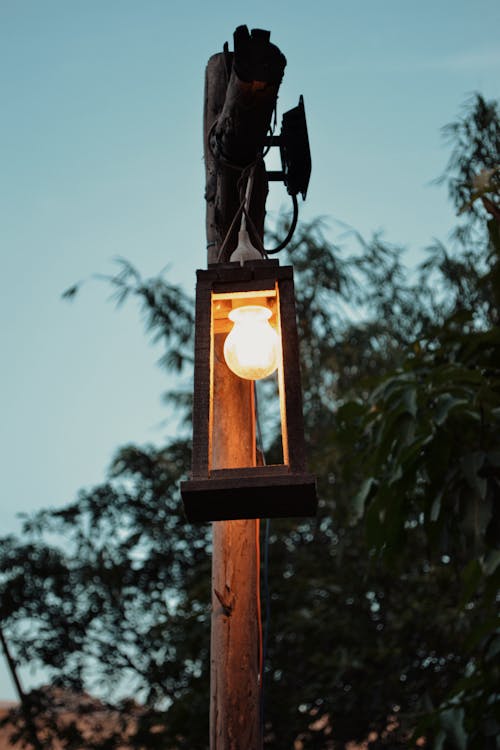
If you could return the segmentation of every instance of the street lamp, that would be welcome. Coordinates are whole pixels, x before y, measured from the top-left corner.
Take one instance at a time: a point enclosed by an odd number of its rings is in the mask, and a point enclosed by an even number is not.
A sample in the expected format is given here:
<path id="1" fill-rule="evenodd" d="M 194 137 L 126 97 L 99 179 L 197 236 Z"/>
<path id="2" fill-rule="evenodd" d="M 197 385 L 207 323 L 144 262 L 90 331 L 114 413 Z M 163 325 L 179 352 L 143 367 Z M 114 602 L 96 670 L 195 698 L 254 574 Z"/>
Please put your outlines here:
<path id="1" fill-rule="evenodd" d="M 277 260 L 257 260 L 244 263 L 215 264 L 207 270 L 197 270 L 193 423 L 193 450 L 191 478 L 180 485 L 187 519 L 193 522 L 256 518 L 305 516 L 314 515 L 317 503 L 315 479 L 306 469 L 298 345 L 292 266 L 280 267 Z M 252 381 L 266 377 L 277 370 L 283 457 L 282 463 L 258 467 L 255 445 L 248 466 L 221 466 L 215 457 L 219 415 L 214 412 L 214 393 L 220 378 L 234 378 Z M 234 440 L 238 439 L 239 424 L 230 425 Z M 247 418 L 254 420 L 253 411 Z M 254 426 L 249 432 L 255 436 Z"/>

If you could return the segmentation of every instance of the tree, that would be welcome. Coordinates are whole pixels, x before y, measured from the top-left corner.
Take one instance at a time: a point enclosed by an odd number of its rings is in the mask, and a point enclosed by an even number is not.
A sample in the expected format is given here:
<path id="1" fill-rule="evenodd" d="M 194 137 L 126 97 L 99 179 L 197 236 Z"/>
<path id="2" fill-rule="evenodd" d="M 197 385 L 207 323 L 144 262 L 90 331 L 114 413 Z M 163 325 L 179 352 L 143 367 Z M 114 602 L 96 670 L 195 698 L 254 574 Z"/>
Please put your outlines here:
<path id="1" fill-rule="evenodd" d="M 269 536 L 270 628 L 268 639 L 264 715 L 266 748 L 343 748 L 349 741 L 370 738 L 370 748 L 412 746 L 421 734 L 435 750 L 496 748 L 499 725 L 498 623 L 495 598 L 499 583 L 500 415 L 500 338 L 498 314 L 500 295 L 500 231 L 499 210 L 500 119 L 498 106 L 475 96 L 461 119 L 447 130 L 455 146 L 444 178 L 464 219 L 451 253 L 436 243 L 412 280 L 402 264 L 402 252 L 377 236 L 367 243 L 353 233 L 354 251 L 347 257 L 328 241 L 321 221 L 302 226 L 288 250 L 297 275 L 297 304 L 302 346 L 304 413 L 311 466 L 319 481 L 320 510 L 312 521 L 273 520 Z M 22 538 L 2 539 L 0 618 L 18 662 L 46 665 L 56 685 L 101 691 L 135 724 L 131 748 L 203 748 L 207 746 L 209 610 L 209 529 L 185 523 L 177 487 L 189 464 L 189 434 L 180 436 L 163 448 L 126 446 L 118 451 L 105 484 L 83 493 L 64 509 L 43 511 L 25 520 Z M 165 343 L 164 365 L 172 371 L 188 373 L 191 363 L 192 301 L 179 289 L 161 278 L 144 281 L 128 263 L 113 280 L 120 302 L 133 295 L 140 300 L 148 327 Z M 179 388 L 168 396 L 189 423 L 190 393 Z M 46 693 L 33 693 L 29 707 L 35 714 L 51 707 Z M 94 747 L 117 747 L 124 744 L 117 731 Z M 265 429 L 268 459 L 275 452 L 272 424 Z M 80 747 L 77 729 L 66 731 L 67 748 Z"/>

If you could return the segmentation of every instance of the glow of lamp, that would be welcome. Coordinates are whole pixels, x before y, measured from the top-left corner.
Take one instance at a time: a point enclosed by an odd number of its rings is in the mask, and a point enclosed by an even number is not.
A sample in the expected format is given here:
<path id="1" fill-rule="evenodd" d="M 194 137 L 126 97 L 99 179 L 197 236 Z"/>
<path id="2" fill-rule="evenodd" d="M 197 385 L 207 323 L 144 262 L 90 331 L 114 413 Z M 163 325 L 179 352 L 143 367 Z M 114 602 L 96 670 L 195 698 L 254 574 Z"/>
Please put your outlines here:
<path id="1" fill-rule="evenodd" d="M 267 308 L 260 305 L 248 305 L 233 309 L 229 314 L 229 319 L 235 324 L 224 342 L 224 356 L 227 364 L 231 371 L 241 378 L 251 380 L 259 380 L 272 374 L 278 368 L 280 343 L 276 331 L 270 326 L 269 319 L 273 313 Z"/>

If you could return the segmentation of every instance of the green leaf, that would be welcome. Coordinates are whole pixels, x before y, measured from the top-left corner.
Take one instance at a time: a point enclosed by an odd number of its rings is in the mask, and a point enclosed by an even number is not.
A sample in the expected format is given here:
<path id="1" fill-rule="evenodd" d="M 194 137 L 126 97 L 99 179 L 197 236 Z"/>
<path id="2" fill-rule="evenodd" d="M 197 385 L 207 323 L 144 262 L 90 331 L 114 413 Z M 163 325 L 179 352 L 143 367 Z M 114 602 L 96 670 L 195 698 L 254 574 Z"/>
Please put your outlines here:
<path id="1" fill-rule="evenodd" d="M 381 510 L 379 498 L 376 498 L 368 507 L 365 517 L 365 530 L 367 542 L 369 546 L 379 550 L 381 549 L 386 541 L 386 537 L 381 518 Z"/>
<path id="2" fill-rule="evenodd" d="M 358 401 L 348 401 L 340 406 L 338 409 L 337 414 L 339 421 L 345 421 L 349 422 L 354 419 L 364 416 L 366 412 L 367 408 L 365 404 Z"/>
<path id="3" fill-rule="evenodd" d="M 73 285 L 64 291 L 61 295 L 62 299 L 73 300 L 80 288 L 81 284 L 81 282 L 80 282 Z"/>
<path id="4" fill-rule="evenodd" d="M 438 519 L 440 514 L 441 508 L 442 493 L 439 493 L 434 499 L 431 508 L 430 514 L 430 518 L 431 522 L 436 522 Z"/>
<path id="5" fill-rule="evenodd" d="M 485 661 L 493 661 L 500 653 L 500 637 L 495 636 L 490 643 L 485 654 Z"/>
<path id="6" fill-rule="evenodd" d="M 491 465 L 496 467 L 500 467 L 500 451 L 490 451 L 486 453 L 486 458 L 487 460 Z"/>
<path id="7" fill-rule="evenodd" d="M 479 371 L 464 367 L 447 365 L 436 370 L 433 374 L 433 381 L 437 384 L 446 384 L 448 388 L 452 385 L 476 385 L 482 383 L 483 377 Z"/>
<path id="8" fill-rule="evenodd" d="M 474 559 L 469 562 L 464 569 L 461 576 L 463 588 L 462 599 L 462 606 L 468 603 L 474 595 L 483 577 L 483 572 L 480 564 L 478 560 Z"/>
<path id="9" fill-rule="evenodd" d="M 487 486 L 487 480 L 479 476 L 478 473 L 484 464 L 486 456 L 484 452 L 473 452 L 475 453 L 470 453 L 460 459 L 460 464 L 463 473 L 471 489 L 477 492 L 481 499 L 485 498 Z"/>
<path id="10" fill-rule="evenodd" d="M 372 476 L 364 481 L 360 489 L 353 498 L 351 502 L 352 522 L 354 522 L 361 518 L 369 501 L 376 493 L 378 487 L 378 483 Z"/>
<path id="11" fill-rule="evenodd" d="M 432 433 L 416 440 L 405 448 L 400 455 L 400 462 L 404 473 L 407 473 L 410 468 L 419 460 L 423 457 L 423 448 L 433 440 L 434 436 Z"/>
<path id="12" fill-rule="evenodd" d="M 408 373 L 400 372 L 394 376 L 384 380 L 372 391 L 371 398 L 372 402 L 375 402 L 380 399 L 381 400 L 386 401 L 396 394 L 408 383 L 415 383 L 415 377 L 413 373 Z"/>
<path id="13" fill-rule="evenodd" d="M 471 651 L 476 648 L 494 633 L 498 629 L 499 623 L 497 614 L 493 614 L 488 617 L 485 617 L 470 630 L 464 644 L 466 649 Z"/>
<path id="14" fill-rule="evenodd" d="M 482 568 L 485 575 L 489 577 L 495 572 L 497 568 L 500 564 L 500 550 L 490 550 L 487 554 L 482 561 Z"/>
<path id="15" fill-rule="evenodd" d="M 413 417 L 415 417 L 417 413 L 417 392 L 415 388 L 406 388 L 403 393 L 402 401 L 407 412 Z"/>
<path id="16" fill-rule="evenodd" d="M 459 405 L 467 405 L 468 401 L 464 399 L 455 397 L 448 393 L 442 394 L 436 399 L 434 409 L 434 420 L 438 425 L 442 425 L 446 420 L 448 418 L 449 412 Z"/>
<path id="17" fill-rule="evenodd" d="M 458 707 L 454 707 L 441 713 L 440 718 L 440 724 L 446 739 L 449 739 L 454 750 L 467 750 L 467 734 L 464 727 L 464 710 Z"/>

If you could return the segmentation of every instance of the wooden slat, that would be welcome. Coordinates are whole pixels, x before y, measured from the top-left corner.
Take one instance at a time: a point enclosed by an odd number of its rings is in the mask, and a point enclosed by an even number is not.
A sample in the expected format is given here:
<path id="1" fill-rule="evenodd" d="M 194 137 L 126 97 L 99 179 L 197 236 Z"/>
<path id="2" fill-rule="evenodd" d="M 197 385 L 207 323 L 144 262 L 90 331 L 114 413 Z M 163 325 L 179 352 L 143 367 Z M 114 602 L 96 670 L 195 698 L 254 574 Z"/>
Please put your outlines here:
<path id="1" fill-rule="evenodd" d="M 195 356 L 194 377 L 192 473 L 193 477 L 208 477 L 209 467 L 210 398 L 211 382 L 210 364 L 211 354 L 211 294 L 210 281 L 199 278 L 196 291 L 195 334 Z"/>
<path id="2" fill-rule="evenodd" d="M 297 331 L 293 279 L 286 279 L 279 282 L 279 298 L 284 368 L 284 401 L 285 423 L 288 451 L 288 462 L 292 473 L 298 473 L 306 471 L 306 459 L 304 437 L 300 367 L 298 335 Z"/>
<path id="3" fill-rule="evenodd" d="M 242 474 L 238 477 L 213 478 L 209 480 L 189 481 L 182 483 L 181 488 L 187 519 L 192 522 L 203 522 L 223 520 L 286 517 L 306 517 L 316 515 L 317 499 L 315 479 L 312 474 L 286 474 L 278 471 L 273 475 L 259 476 Z"/>

